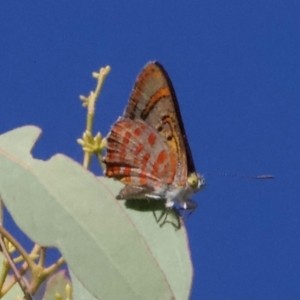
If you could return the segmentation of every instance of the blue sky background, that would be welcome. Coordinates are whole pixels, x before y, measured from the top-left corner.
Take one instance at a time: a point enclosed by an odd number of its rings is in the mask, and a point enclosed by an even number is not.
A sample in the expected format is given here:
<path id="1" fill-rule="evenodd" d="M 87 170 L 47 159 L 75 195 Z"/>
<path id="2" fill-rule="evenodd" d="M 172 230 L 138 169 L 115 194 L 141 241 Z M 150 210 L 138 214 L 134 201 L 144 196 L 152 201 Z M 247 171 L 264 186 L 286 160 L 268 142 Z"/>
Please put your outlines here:
<path id="1" fill-rule="evenodd" d="M 157 60 L 165 66 L 174 84 L 196 165 L 199 171 L 206 176 L 207 188 L 193 198 L 199 203 L 199 208 L 187 222 L 195 273 L 191 299 L 300 299 L 300 222 L 300 187 L 299 182 L 300 168 L 300 17 L 300 1 L 273 0 L 233 1 L 142 1 L 72 1 L 3 1 L 0 5 L 0 86 L 1 90 L 0 129 L 1 133 L 23 125 L 32 124 L 42 127 L 43 135 L 33 152 L 36 157 L 46 159 L 59 151 L 78 161 L 82 162 L 82 151 L 75 141 L 84 131 L 86 113 L 78 99 L 78 94 L 88 94 L 95 84 L 90 74 L 102 66 L 109 64 L 112 68 L 97 106 L 96 130 L 106 134 L 112 124 L 123 111 L 137 75 L 148 61 Z M 252 175 L 270 173 L 277 177 L 272 181 L 247 180 L 207 174 L 222 172 Z"/>

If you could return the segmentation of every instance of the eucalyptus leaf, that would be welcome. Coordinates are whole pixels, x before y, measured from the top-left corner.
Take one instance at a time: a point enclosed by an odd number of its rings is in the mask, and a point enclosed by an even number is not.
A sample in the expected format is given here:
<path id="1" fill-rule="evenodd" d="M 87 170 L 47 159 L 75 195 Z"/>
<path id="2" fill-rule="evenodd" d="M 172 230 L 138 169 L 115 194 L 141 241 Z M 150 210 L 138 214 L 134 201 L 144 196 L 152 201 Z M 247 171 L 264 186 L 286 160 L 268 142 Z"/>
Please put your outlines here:
<path id="1" fill-rule="evenodd" d="M 151 210 L 140 211 L 128 208 L 125 202 L 116 200 L 115 196 L 123 185 L 111 179 L 95 177 L 91 172 L 84 170 L 82 166 L 63 155 L 58 154 L 45 161 L 34 159 L 30 152 L 41 132 L 37 127 L 26 126 L 7 133 L 0 136 L 0 195 L 18 226 L 34 241 L 43 246 L 55 246 L 61 251 L 70 268 L 82 285 L 98 299 L 188 299 L 192 278 L 192 270 L 186 232 L 183 225 L 178 231 L 169 223 L 162 227 L 157 223 Z"/>
<path id="2" fill-rule="evenodd" d="M 70 274 L 72 281 L 73 295 L 74 299 L 94 300 L 96 300 L 96 299 L 82 284 L 77 278 L 76 275 L 71 272 L 70 273 Z"/>

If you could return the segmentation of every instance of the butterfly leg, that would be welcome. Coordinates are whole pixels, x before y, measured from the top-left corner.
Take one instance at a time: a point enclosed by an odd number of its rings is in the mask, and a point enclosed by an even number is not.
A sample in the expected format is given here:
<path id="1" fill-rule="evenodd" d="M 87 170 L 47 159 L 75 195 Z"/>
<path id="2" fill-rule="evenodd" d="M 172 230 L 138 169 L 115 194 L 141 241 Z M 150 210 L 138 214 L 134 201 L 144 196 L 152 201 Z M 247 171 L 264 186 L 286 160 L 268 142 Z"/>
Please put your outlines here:
<path id="1" fill-rule="evenodd" d="M 181 214 L 182 219 L 185 221 L 187 220 L 187 218 L 191 216 L 191 215 L 195 210 L 198 206 L 198 204 L 194 201 L 190 199 L 188 199 L 182 204 L 180 210 L 186 212 L 183 214 Z"/>
<path id="2" fill-rule="evenodd" d="M 167 218 L 170 211 L 174 205 L 174 202 L 172 201 L 168 201 L 167 199 L 166 203 L 166 207 L 165 210 L 163 210 L 160 216 L 157 220 L 157 221 L 159 224 L 163 217 L 164 217 L 163 221 L 160 226 L 161 228 L 166 222 Z"/>

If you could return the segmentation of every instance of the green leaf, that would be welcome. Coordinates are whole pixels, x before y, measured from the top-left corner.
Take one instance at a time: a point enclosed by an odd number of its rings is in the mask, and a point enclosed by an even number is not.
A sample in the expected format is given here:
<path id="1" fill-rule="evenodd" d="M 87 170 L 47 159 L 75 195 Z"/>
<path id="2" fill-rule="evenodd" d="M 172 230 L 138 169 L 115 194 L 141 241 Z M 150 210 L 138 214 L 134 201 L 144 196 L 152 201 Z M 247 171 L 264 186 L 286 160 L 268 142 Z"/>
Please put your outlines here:
<path id="1" fill-rule="evenodd" d="M 70 272 L 70 273 L 72 280 L 73 297 L 75 297 L 72 299 L 92 300 L 96 300 L 96 298 L 92 295 L 86 289 L 82 284 L 72 272 Z"/>
<path id="2" fill-rule="evenodd" d="M 187 237 L 184 227 L 176 231 L 172 225 L 166 224 L 161 228 L 155 219 L 151 210 L 140 211 L 127 208 L 123 201 L 116 201 L 115 196 L 122 185 L 118 182 L 105 178 L 98 178 L 67 157 L 59 154 L 52 157 L 47 161 L 33 159 L 30 152 L 41 131 L 37 127 L 26 126 L 0 136 L 0 195 L 15 221 L 24 232 L 34 241 L 43 246 L 55 246 L 61 251 L 69 266 L 81 283 L 98 299 L 188 299 L 192 278 L 192 269 L 188 247 Z"/>

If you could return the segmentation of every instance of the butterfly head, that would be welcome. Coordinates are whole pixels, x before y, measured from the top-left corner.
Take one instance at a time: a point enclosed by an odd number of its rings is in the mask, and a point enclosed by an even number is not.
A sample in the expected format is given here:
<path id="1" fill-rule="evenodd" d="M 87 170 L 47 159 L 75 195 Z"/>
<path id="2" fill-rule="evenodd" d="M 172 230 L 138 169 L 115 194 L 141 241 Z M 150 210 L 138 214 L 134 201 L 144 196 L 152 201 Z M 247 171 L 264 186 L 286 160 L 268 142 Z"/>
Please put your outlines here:
<path id="1" fill-rule="evenodd" d="M 188 176 L 186 185 L 188 186 L 186 187 L 192 191 L 192 193 L 195 193 L 204 188 L 206 183 L 205 184 L 205 180 L 203 176 L 197 173 L 193 172 Z"/>
<path id="2" fill-rule="evenodd" d="M 178 187 L 166 193 L 166 207 L 173 207 L 174 203 L 177 202 L 182 209 L 185 210 L 194 211 L 197 207 L 197 203 L 190 199 L 191 196 L 199 191 L 205 187 L 205 181 L 203 176 L 195 172 L 193 172 L 188 175 L 185 185 L 185 186 Z"/>

